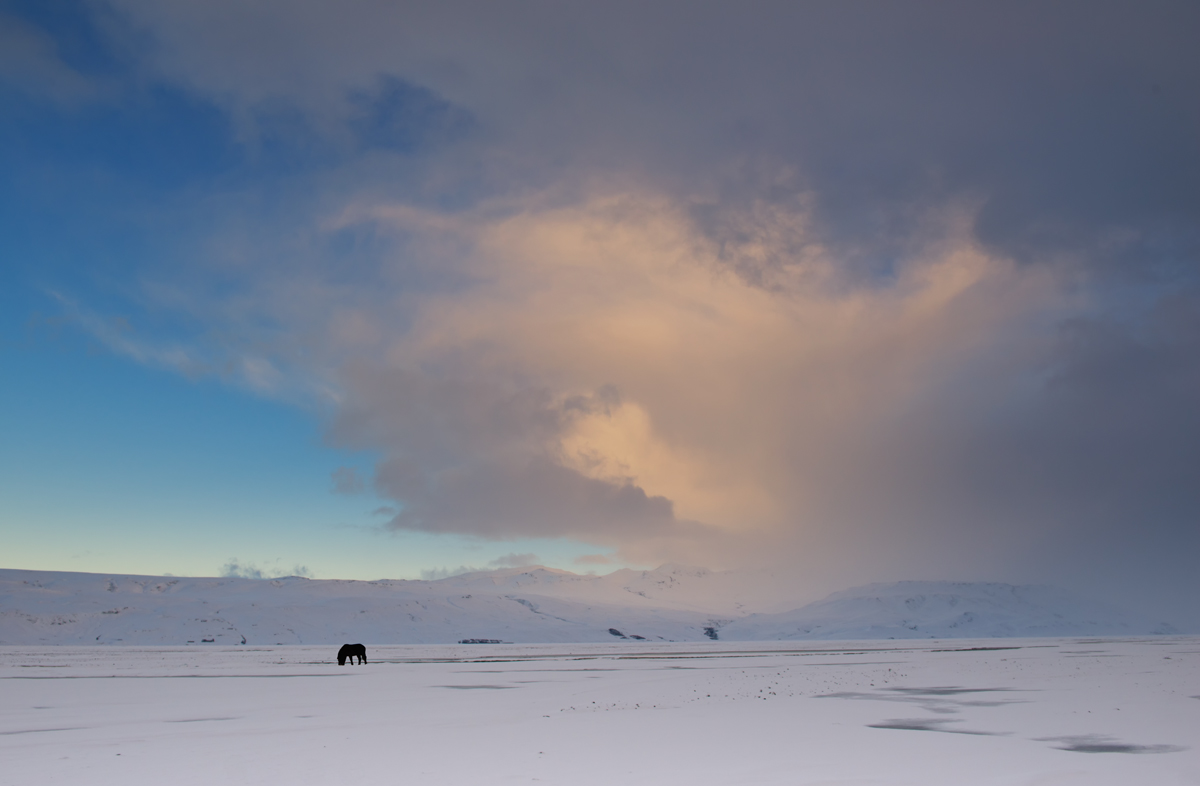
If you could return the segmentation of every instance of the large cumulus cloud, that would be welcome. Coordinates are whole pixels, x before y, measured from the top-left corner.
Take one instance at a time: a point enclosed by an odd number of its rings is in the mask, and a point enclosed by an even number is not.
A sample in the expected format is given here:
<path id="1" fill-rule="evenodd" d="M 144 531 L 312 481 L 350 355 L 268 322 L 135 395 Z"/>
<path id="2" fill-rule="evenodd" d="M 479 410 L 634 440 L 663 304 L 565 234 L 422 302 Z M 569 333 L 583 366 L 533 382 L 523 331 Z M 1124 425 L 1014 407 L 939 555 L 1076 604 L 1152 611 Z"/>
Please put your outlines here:
<path id="1" fill-rule="evenodd" d="M 506 537 L 555 534 L 619 548 L 628 559 L 677 558 L 729 564 L 772 558 L 857 579 L 922 574 L 1037 578 L 1056 573 L 1197 588 L 1179 555 L 1196 551 L 1200 510 L 1196 300 L 1200 202 L 1200 58 L 1191 39 L 1200 17 L 1195 3 L 600 3 L 154 2 L 111 0 L 103 13 L 145 78 L 180 86 L 223 108 L 245 146 L 322 145 L 328 162 L 282 181 L 205 196 L 204 237 L 182 267 L 145 273 L 146 298 L 207 326 L 192 349 L 269 395 L 310 395 L 330 409 L 329 441 L 382 451 L 374 487 L 398 506 L 390 526 Z"/>

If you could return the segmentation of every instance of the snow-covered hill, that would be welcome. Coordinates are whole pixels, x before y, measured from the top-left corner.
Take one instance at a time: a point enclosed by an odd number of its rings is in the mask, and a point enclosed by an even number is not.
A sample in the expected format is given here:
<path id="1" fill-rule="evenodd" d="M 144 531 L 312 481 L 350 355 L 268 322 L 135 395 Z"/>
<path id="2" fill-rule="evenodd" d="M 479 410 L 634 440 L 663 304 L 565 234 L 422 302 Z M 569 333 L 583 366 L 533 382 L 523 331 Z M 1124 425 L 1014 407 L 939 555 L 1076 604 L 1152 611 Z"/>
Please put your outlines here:
<path id="1" fill-rule="evenodd" d="M 938 582 L 905 582 L 850 589 L 794 611 L 758 613 L 788 607 L 786 596 L 770 598 L 761 575 L 667 565 L 652 571 L 621 570 L 605 576 L 585 576 L 541 567 L 468 574 L 435 581 L 342 581 L 338 580 L 148 577 L 0 569 L 0 644 L 327 644 L 355 641 L 378 644 L 452 643 L 468 638 L 523 643 L 552 642 L 737 640 L 1112 635 L 1143 635 L 1171 629 L 1044 587 Z"/>
<path id="2" fill-rule="evenodd" d="M 793 610 L 797 604 L 781 591 L 773 575 L 762 571 L 713 571 L 706 568 L 665 564 L 653 570 L 621 569 L 606 575 L 579 575 L 566 571 L 540 567 L 514 568 L 455 576 L 438 583 L 473 591 L 525 592 L 593 604 L 599 603 L 623 607 L 667 609 L 696 612 L 733 618 L 756 612 L 769 613 Z"/>
<path id="3" fill-rule="evenodd" d="M 208 643 L 297 644 L 360 641 L 378 643 L 450 643 L 465 639 L 495 639 L 517 643 L 615 641 L 622 636 L 661 640 L 702 640 L 710 615 L 641 604 L 635 608 L 557 598 L 535 585 L 545 569 L 535 569 L 523 578 L 520 572 L 500 571 L 491 587 L 485 573 L 460 582 L 458 577 L 436 581 L 342 581 L 336 580 L 155 577 L 9 570 L 0 570 L 0 644 L 159 644 Z M 523 592 L 531 584 L 542 592 Z"/>
<path id="4" fill-rule="evenodd" d="M 1003 637 L 1143 635 L 1176 632 L 1169 624 L 1159 623 L 1076 597 L 1055 587 L 983 583 L 931 582 L 910 581 L 885 584 L 873 584 L 842 591 L 799 609 L 781 614 L 756 614 L 739 619 L 720 629 L 721 638 L 740 640 L 823 639 L 980 638 Z"/>

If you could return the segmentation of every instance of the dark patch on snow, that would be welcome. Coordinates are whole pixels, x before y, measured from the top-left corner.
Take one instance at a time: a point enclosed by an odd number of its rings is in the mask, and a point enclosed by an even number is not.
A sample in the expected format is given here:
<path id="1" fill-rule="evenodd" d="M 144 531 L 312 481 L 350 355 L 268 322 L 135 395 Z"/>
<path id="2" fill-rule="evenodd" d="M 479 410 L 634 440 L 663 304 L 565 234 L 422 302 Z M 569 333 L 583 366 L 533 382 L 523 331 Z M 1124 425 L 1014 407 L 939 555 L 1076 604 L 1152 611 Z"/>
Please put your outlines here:
<path id="1" fill-rule="evenodd" d="M 90 727 L 62 727 L 58 728 L 38 729 L 7 731 L 0 732 L 0 736 L 17 735 L 33 733 L 55 732 L 85 729 Z"/>
<path id="2" fill-rule="evenodd" d="M 905 664 L 905 661 L 848 661 L 844 662 L 808 663 L 803 664 L 806 668 L 811 667 L 851 667 L 871 665 L 888 665 Z M 735 655 L 730 657 L 757 657 L 755 656 L 745 656 Z M 786 655 L 790 653 L 782 653 Z"/>
<path id="3" fill-rule="evenodd" d="M 1057 749 L 1074 752 L 1090 753 L 1156 754 L 1179 752 L 1189 749 L 1185 746 L 1167 745 L 1142 745 L 1119 742 L 1106 735 L 1085 735 L 1062 737 L 1036 738 L 1040 741 L 1060 742 L 1064 744 L 1053 746 Z"/>
<path id="4" fill-rule="evenodd" d="M 166 723 L 189 723 L 215 721 L 225 721 L 238 719 L 242 716 L 231 717 L 218 717 L 169 720 L 163 721 Z"/>
<path id="5" fill-rule="evenodd" d="M 875 692 L 841 692 L 818 695 L 814 698 L 835 698 L 910 703 L 918 704 L 926 712 L 943 715 L 957 714 L 967 707 L 995 707 L 1013 703 L 1022 703 L 1022 699 L 1002 699 L 986 701 L 978 699 L 968 700 L 957 698 L 963 694 L 1006 692 L 1015 690 L 1006 688 L 970 689 L 948 686 L 939 686 L 924 688 L 914 688 L 896 687 L 882 688 Z M 925 730 L 953 731 L 948 729 L 930 729 Z M 927 721 L 932 724 L 945 721 Z M 880 728 L 893 728 L 890 724 Z M 894 728 L 909 728 L 906 726 L 897 726 Z M 897 723 L 908 723 L 908 721 L 897 721 Z"/>
<path id="6" fill-rule="evenodd" d="M 703 631 L 706 636 L 712 640 L 719 640 L 717 629 L 714 627 L 704 627 Z"/>
<path id="7" fill-rule="evenodd" d="M 437 687 L 460 690 L 491 690 L 512 689 L 516 687 L 512 685 L 502 685 L 480 684 L 478 685 L 442 685 Z"/>
<path id="8" fill-rule="evenodd" d="M 621 638 L 627 638 L 622 632 L 615 628 L 611 628 L 607 630 L 613 636 Z"/>
<path id="9" fill-rule="evenodd" d="M 911 688 L 901 687 L 886 688 L 888 691 L 915 696 L 948 696 L 969 693 L 1000 692 L 1009 692 L 1013 690 L 1009 688 L 970 689 L 950 686 L 942 687 Z"/>
<path id="10" fill-rule="evenodd" d="M 941 719 L 894 719 L 875 724 L 867 724 L 868 728 L 941 732 L 946 733 L 982 736 L 1006 736 L 1009 732 L 993 732 L 959 729 L 944 728 L 943 724 L 959 722 L 957 720 Z"/>

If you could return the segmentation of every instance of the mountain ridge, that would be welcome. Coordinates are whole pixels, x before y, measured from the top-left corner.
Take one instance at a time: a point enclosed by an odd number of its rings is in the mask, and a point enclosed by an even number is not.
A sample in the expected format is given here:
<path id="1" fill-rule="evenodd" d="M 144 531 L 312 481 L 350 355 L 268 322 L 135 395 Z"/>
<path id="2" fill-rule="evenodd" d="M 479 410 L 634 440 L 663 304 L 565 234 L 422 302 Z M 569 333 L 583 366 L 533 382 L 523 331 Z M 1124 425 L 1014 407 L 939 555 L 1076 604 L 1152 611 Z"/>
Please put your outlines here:
<path id="1" fill-rule="evenodd" d="M 759 574 L 666 565 L 645 572 L 627 569 L 596 577 L 536 566 L 464 574 L 436 580 L 339 580 L 335 579 L 142 576 L 0 569 L 0 644 L 288 644 L 360 641 L 382 644 L 451 643 L 469 638 L 520 643 L 611 641 L 615 638 L 656 641 L 856 639 L 1127 635 L 1174 633 L 1172 627 L 1080 598 L 1054 587 L 977 582 L 900 582 L 871 584 L 839 591 L 813 603 L 780 611 L 763 610 L 786 606 L 786 597 L 769 600 Z"/>

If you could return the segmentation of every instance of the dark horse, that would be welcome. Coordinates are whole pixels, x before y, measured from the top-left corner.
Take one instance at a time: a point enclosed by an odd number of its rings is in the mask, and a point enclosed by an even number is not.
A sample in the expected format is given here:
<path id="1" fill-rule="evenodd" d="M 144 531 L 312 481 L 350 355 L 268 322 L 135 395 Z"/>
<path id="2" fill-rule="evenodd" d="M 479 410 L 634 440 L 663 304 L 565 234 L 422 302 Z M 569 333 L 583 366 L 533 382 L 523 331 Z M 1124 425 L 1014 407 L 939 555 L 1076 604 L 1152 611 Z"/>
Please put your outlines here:
<path id="1" fill-rule="evenodd" d="M 344 644 L 340 649 L 337 656 L 338 664 L 345 665 L 346 660 L 350 659 L 352 666 L 354 663 L 354 658 L 358 657 L 358 663 L 362 664 L 366 663 L 366 650 L 364 644 Z"/>

